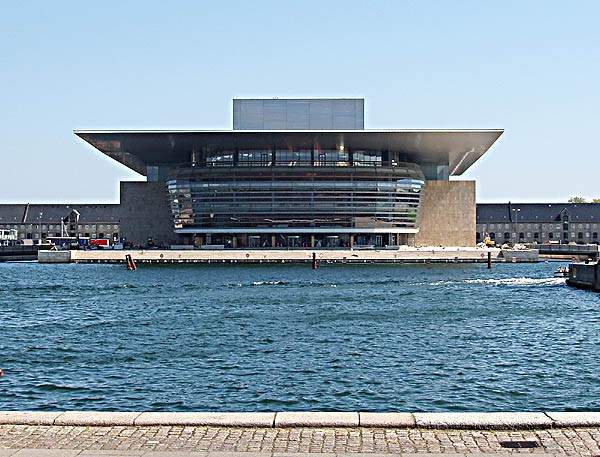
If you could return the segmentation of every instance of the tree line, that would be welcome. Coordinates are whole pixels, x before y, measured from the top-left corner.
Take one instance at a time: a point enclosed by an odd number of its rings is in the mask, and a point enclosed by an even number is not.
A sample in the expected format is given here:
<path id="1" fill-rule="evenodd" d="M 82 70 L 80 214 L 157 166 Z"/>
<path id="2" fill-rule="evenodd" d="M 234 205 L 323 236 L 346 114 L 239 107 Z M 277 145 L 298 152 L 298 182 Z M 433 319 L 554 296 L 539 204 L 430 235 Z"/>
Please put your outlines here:
<path id="1" fill-rule="evenodd" d="M 576 196 L 568 199 L 568 203 L 600 203 L 600 198 L 595 198 L 588 202 L 585 198 Z"/>

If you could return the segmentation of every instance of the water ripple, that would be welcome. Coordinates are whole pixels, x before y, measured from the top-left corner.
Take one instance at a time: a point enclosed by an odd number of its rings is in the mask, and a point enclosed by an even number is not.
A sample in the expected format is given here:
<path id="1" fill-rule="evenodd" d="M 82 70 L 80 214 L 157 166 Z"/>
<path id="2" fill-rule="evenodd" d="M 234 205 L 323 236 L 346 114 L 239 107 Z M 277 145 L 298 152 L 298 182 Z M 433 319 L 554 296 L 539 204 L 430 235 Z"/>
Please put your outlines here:
<path id="1" fill-rule="evenodd" d="M 558 264 L 497 265 L 489 272 L 484 265 L 327 265 L 315 271 L 304 265 L 248 265 L 144 266 L 132 273 L 117 265 L 48 265 L 10 263 L 0 265 L 0 367 L 7 373 L 0 380 L 0 409 L 213 410 L 417 410 L 597 410 L 600 405 L 600 362 L 596 356 L 600 341 L 600 294 L 570 289 L 551 274 Z"/>

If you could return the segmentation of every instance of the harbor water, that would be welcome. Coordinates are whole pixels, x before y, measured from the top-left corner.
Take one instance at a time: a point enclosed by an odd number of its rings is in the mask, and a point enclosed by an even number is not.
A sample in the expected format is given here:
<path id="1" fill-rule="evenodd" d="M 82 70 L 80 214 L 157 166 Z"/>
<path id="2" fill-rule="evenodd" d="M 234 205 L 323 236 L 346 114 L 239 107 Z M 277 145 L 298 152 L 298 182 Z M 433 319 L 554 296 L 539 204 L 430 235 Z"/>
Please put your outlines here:
<path id="1" fill-rule="evenodd" d="M 326 265 L 314 271 L 307 265 L 233 265 L 143 266 L 131 273 L 122 265 L 42 265 L 35 263 L 0 263 L 0 369 L 0 410 L 42 410 L 273 411 L 292 410 L 449 411 L 600 410 L 600 294 L 570 288 L 551 274 L 561 263 L 498 264 L 490 271 L 480 264 L 408 265 Z"/>

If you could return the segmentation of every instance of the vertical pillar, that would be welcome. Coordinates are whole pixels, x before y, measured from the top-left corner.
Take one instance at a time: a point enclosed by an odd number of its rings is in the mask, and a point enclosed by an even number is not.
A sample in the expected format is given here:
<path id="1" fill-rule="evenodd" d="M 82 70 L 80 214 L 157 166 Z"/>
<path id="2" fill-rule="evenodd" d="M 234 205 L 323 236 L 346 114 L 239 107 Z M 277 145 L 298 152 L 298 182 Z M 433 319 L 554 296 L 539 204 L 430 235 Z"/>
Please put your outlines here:
<path id="1" fill-rule="evenodd" d="M 276 235 L 272 235 L 271 238 L 271 247 L 276 247 Z"/>
<path id="2" fill-rule="evenodd" d="M 232 248 L 237 248 L 238 244 L 238 238 L 235 234 L 233 237 L 232 235 Z"/>
<path id="3" fill-rule="evenodd" d="M 349 247 L 352 248 L 353 248 L 354 244 L 354 234 L 350 234 L 349 237 Z"/>
<path id="4" fill-rule="evenodd" d="M 315 237 L 313 233 L 311 236 L 310 234 L 310 247 L 313 248 L 315 247 Z"/>

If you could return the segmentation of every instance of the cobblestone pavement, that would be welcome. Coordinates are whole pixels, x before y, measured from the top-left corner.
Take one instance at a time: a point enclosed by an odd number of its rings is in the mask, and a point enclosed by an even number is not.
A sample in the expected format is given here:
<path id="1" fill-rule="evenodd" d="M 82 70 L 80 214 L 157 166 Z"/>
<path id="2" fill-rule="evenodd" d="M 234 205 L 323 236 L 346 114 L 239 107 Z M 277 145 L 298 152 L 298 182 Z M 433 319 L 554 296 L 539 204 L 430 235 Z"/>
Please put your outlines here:
<path id="1" fill-rule="evenodd" d="M 439 453 L 469 454 L 478 453 L 529 453 L 581 455 L 600 455 L 600 428 L 567 428 L 524 431 L 450 430 L 374 428 L 255 428 L 160 426 L 152 427 L 130 426 L 91 427 L 79 426 L 49 426 L 1 425 L 0 430 L 0 457 L 13 454 L 6 449 L 67 449 L 80 451 L 93 450 L 117 450 L 130 451 L 128 455 L 141 455 L 147 451 L 247 452 L 270 454 L 275 453 L 326 453 L 330 454 L 357 453 L 390 454 Z M 500 442 L 511 441 L 534 441 L 540 444 L 538 448 L 512 450 L 503 448 Z M 152 452 L 148 455 L 158 455 Z"/>

